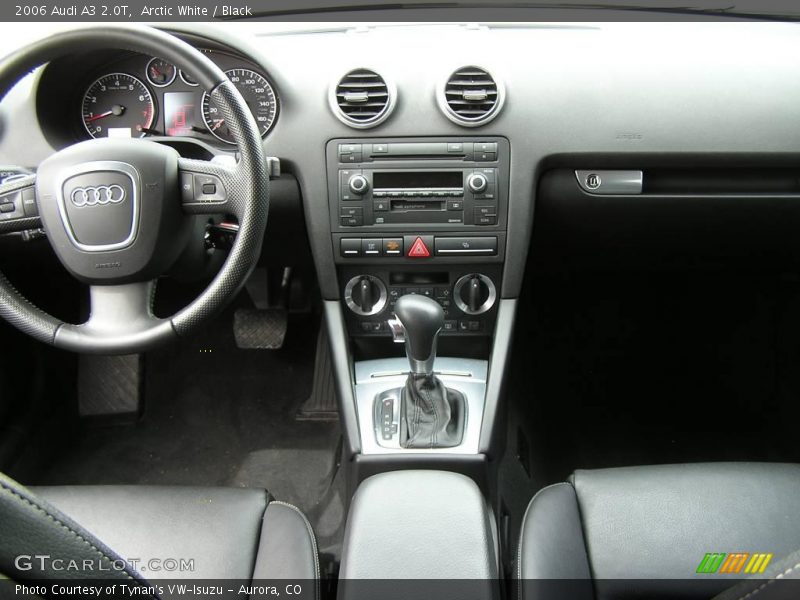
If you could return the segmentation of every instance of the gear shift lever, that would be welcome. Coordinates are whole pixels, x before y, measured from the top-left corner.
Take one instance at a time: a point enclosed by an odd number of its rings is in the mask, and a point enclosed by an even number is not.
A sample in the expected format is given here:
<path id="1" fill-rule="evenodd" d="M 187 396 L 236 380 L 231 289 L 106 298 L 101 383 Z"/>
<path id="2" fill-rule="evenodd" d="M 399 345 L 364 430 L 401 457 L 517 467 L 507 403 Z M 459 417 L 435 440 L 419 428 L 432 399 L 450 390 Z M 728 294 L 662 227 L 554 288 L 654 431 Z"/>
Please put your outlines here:
<path id="1" fill-rule="evenodd" d="M 430 298 L 419 295 L 405 295 L 398 299 L 394 309 L 396 318 L 388 320 L 396 342 L 403 342 L 411 369 L 401 396 L 401 426 L 400 445 L 406 448 L 437 448 L 458 446 L 461 442 L 464 428 L 466 404 L 463 394 L 456 390 L 448 389 L 434 373 L 434 366 L 438 335 L 444 324 L 444 313 L 440 305 Z"/>
<path id="2" fill-rule="evenodd" d="M 398 322 L 390 322 L 390 326 L 395 336 L 396 341 L 404 341 L 407 355 L 412 373 L 423 375 L 433 375 L 433 370 L 436 353 L 436 348 L 438 335 L 444 324 L 444 312 L 440 305 L 430 298 L 419 295 L 405 295 L 398 299 L 394 311 Z M 398 340 L 398 333 L 402 327 L 403 339 Z"/>

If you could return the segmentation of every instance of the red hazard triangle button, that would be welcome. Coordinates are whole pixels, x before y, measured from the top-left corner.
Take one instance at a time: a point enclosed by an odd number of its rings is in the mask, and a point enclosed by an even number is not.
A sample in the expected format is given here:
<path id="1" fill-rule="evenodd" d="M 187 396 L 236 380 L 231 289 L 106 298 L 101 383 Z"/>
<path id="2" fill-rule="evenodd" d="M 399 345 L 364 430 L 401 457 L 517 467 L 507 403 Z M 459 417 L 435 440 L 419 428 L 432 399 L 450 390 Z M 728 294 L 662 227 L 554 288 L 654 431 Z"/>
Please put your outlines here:
<path id="1" fill-rule="evenodd" d="M 411 247 L 407 253 L 407 256 L 411 258 L 417 258 L 430 257 L 430 251 L 424 242 L 421 237 L 417 237 L 413 243 Z"/>

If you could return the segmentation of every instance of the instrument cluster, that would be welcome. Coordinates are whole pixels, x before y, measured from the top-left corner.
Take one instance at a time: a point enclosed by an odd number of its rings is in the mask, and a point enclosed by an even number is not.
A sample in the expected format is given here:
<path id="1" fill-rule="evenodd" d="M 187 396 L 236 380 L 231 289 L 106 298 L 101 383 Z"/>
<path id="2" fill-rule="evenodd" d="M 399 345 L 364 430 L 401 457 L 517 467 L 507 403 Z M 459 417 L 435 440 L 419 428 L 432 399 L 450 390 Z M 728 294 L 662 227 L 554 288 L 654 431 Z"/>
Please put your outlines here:
<path id="1" fill-rule="evenodd" d="M 83 137 L 141 137 L 154 136 L 198 138 L 216 144 L 234 144 L 234 139 L 217 104 L 198 84 L 190 73 L 185 72 L 162 58 L 127 54 L 117 60 L 93 68 L 80 87 L 80 103 L 75 115 L 82 127 Z M 241 93 L 253 114 L 262 136 L 266 136 L 275 123 L 279 108 L 277 95 L 267 76 L 254 65 L 242 59 L 219 51 L 207 50 L 206 54 L 221 68 Z"/>

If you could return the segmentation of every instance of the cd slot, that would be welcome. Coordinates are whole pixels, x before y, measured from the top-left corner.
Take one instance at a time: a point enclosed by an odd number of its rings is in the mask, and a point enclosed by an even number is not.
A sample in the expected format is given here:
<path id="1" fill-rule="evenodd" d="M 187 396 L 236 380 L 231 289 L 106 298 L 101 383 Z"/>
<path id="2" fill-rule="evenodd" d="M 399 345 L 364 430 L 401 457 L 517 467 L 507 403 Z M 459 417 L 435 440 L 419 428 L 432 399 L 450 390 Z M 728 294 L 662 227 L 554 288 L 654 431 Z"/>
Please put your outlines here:
<path id="1" fill-rule="evenodd" d="M 438 199 L 423 199 L 399 199 L 390 201 L 390 209 L 392 212 L 427 211 L 442 211 L 446 209 L 446 202 Z"/>
<path id="2" fill-rule="evenodd" d="M 403 160 L 465 160 L 467 156 L 464 154 L 438 154 L 430 155 L 424 154 L 414 155 L 404 154 L 399 157 Z M 374 161 L 398 161 L 398 155 L 375 154 L 369 156 Z"/>

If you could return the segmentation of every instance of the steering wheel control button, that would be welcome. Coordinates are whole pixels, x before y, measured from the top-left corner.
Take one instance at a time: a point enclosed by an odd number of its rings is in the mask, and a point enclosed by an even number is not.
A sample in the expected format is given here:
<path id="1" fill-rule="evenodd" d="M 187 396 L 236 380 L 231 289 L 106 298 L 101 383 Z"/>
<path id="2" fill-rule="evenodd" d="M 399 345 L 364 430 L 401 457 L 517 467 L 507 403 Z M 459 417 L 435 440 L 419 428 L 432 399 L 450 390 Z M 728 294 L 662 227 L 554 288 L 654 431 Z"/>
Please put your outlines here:
<path id="1" fill-rule="evenodd" d="M 36 201 L 35 192 L 33 187 L 22 189 L 22 200 L 24 215 L 26 217 L 34 217 L 39 216 L 38 207 Z"/>
<path id="2" fill-rule="evenodd" d="M 180 175 L 181 194 L 183 203 L 192 203 L 195 201 L 194 192 L 194 176 L 192 173 L 184 172 Z"/>
<path id="3" fill-rule="evenodd" d="M 214 175 L 200 174 L 195 173 L 193 177 L 194 197 L 193 202 L 200 203 L 225 203 L 227 199 L 226 191 L 220 179 Z"/>
<path id="4" fill-rule="evenodd" d="M 0 197 L 0 221 L 6 221 L 21 218 L 25 216 L 23 205 L 23 191 L 18 190 Z"/>
<path id="5" fill-rule="evenodd" d="M 596 171 L 582 170 L 576 170 L 575 174 L 578 183 L 583 190 L 589 193 L 601 195 L 637 195 L 642 193 L 643 187 L 643 172 L 639 170 L 600 170 Z"/>
<path id="6" fill-rule="evenodd" d="M 413 259 L 428 258 L 431 256 L 431 249 L 433 246 L 433 236 L 405 236 L 406 256 Z"/>

